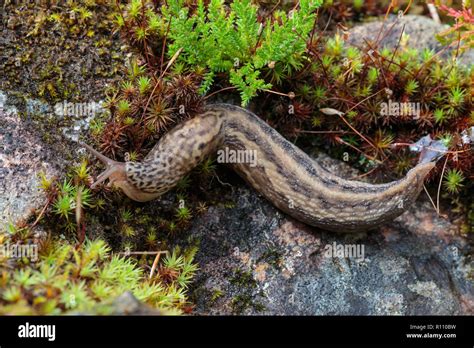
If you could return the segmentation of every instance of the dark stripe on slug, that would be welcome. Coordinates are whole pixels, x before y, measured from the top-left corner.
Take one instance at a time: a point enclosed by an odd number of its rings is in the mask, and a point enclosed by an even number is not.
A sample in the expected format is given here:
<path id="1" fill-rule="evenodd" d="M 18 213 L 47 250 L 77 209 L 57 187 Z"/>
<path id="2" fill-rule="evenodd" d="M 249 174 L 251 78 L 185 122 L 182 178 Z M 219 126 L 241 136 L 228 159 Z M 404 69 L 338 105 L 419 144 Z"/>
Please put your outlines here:
<path id="1" fill-rule="evenodd" d="M 257 138 L 253 131 L 245 128 L 240 124 L 234 121 L 230 121 L 226 125 L 228 129 L 233 130 L 240 133 L 244 135 L 247 140 L 252 142 L 256 144 L 258 148 L 264 151 L 271 156 L 266 156 L 271 158 L 271 162 L 277 165 L 281 162 L 274 153 L 265 141 L 264 139 Z M 308 172 L 314 179 L 322 182 L 328 187 L 332 187 L 337 185 L 336 181 L 317 175 L 318 173 L 312 167 Z M 290 153 L 293 149 L 290 143 L 286 141 L 279 143 L 286 153 Z M 280 166 L 279 167 L 279 171 L 284 177 L 290 174 L 288 171 Z M 259 127 L 266 134 L 266 129 L 261 127 L 261 124 L 252 119 L 252 123 Z M 245 149 L 245 144 L 243 144 L 241 149 Z M 301 164 L 301 158 L 300 161 Z"/>
<path id="2" fill-rule="evenodd" d="M 304 195 L 314 191 L 312 187 L 301 182 L 293 173 L 286 170 L 279 159 L 270 147 L 266 147 L 263 153 L 257 154 L 257 157 L 265 156 L 265 162 L 273 164 L 281 178 L 285 180 L 292 189 L 294 191 Z M 286 194 L 277 189 L 273 186 L 265 167 L 259 168 L 251 168 L 247 163 L 239 166 L 235 166 L 239 172 L 245 174 L 246 178 L 251 178 L 255 176 L 259 176 L 262 178 L 266 178 L 265 183 L 266 189 L 273 192 L 274 194 L 279 196 L 281 200 L 287 200 L 289 199 Z M 253 142 L 257 148 L 263 149 L 262 144 L 263 140 L 258 138 L 248 129 L 240 127 L 239 133 L 243 135 L 247 142 Z M 237 147 L 244 150 L 247 146 L 241 142 L 236 138 L 232 142 L 232 147 Z M 327 202 L 323 197 L 320 201 Z M 231 127 L 235 127 L 235 125 L 228 125 Z M 250 180 L 254 181 L 256 180 L 252 179 Z M 259 174 L 256 173 L 258 170 Z"/>
<path id="3" fill-rule="evenodd" d="M 355 193 L 377 193 L 390 187 L 396 184 L 395 182 L 379 185 L 372 185 L 364 183 L 360 186 L 360 182 L 345 180 L 336 176 L 325 168 L 318 164 L 305 153 L 284 138 L 277 132 L 257 116 L 245 109 L 241 109 L 251 121 L 254 124 L 276 144 L 281 148 L 290 156 L 313 178 L 322 182 L 327 186 L 331 188 L 337 189 L 340 191 L 349 190 Z M 234 127 L 234 129 L 239 130 L 239 128 Z"/>
<path id="4" fill-rule="evenodd" d="M 256 146 L 256 147 L 261 149 L 260 156 L 257 152 L 257 158 L 263 155 L 267 158 L 267 162 L 271 163 L 275 166 L 280 177 L 285 179 L 288 183 L 291 188 L 297 192 L 302 194 L 306 194 L 313 191 L 313 188 L 309 185 L 304 184 L 303 182 L 296 177 L 295 173 L 292 172 L 283 167 L 282 162 L 269 146 L 265 146 L 264 140 L 257 137 L 255 135 L 252 131 L 244 127 L 240 126 L 238 129 L 240 134 L 241 134 L 245 137 L 247 142 L 253 142 Z M 231 128 L 236 129 L 237 125 L 231 122 L 227 125 Z M 240 143 L 240 148 L 245 149 L 247 145 Z M 247 168 L 246 170 L 250 171 L 254 171 L 254 168 Z M 235 140 L 231 144 L 235 146 L 236 142 Z M 267 173 L 265 176 L 268 177 Z"/>

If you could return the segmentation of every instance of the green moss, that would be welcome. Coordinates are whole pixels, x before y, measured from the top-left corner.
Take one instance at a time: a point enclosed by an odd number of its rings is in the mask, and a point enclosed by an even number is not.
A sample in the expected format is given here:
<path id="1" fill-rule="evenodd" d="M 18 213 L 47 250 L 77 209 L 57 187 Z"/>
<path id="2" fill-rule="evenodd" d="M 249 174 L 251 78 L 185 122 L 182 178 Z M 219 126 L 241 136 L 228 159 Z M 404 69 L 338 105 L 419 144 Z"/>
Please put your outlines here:
<path id="1" fill-rule="evenodd" d="M 463 185 L 464 178 L 462 174 L 459 170 L 453 169 L 451 169 L 446 172 L 444 184 L 449 193 L 458 193 L 460 189 Z"/>
<path id="2" fill-rule="evenodd" d="M 271 265 L 277 269 L 281 269 L 281 267 L 283 260 L 282 258 L 283 256 L 281 252 L 274 248 L 270 248 L 264 252 L 257 260 L 256 262 L 258 263 L 263 261 Z"/>
<path id="3" fill-rule="evenodd" d="M 229 279 L 229 283 L 235 288 L 236 295 L 232 297 L 231 301 L 232 311 L 236 314 L 243 314 L 247 309 L 252 308 L 258 312 L 264 311 L 266 307 L 258 301 L 264 296 L 263 292 L 258 290 L 257 282 L 253 277 L 252 272 L 237 268 Z"/>
<path id="4" fill-rule="evenodd" d="M 253 276 L 251 271 L 245 271 L 241 269 L 236 269 L 233 274 L 229 281 L 230 281 L 231 284 L 240 286 L 245 287 L 249 287 L 254 288 L 258 285 L 253 277 Z"/>
<path id="5" fill-rule="evenodd" d="M 212 304 L 213 303 L 214 303 L 220 298 L 224 295 L 224 293 L 223 291 L 219 289 L 215 289 L 212 293 L 210 300 Z"/>
<path id="6" fill-rule="evenodd" d="M 255 302 L 255 300 L 253 296 L 246 294 L 240 294 L 242 295 L 237 295 L 232 299 L 231 303 L 233 312 L 236 314 L 240 314 L 244 313 L 246 309 L 252 308 L 256 310 L 256 312 L 262 312 L 265 310 L 265 306 L 259 302 Z"/>
<path id="7" fill-rule="evenodd" d="M 43 244 L 40 250 L 40 256 L 37 262 L 29 264 L 18 262 L 14 269 L 5 266 L 2 261 L 0 281 L 0 314 L 60 314 L 70 312 L 94 313 L 105 314 L 112 307 L 108 307 L 113 299 L 126 291 L 130 291 L 141 301 L 170 314 L 179 313 L 187 304 L 186 289 L 197 268 L 193 263 L 194 250 L 183 253 L 176 249 L 162 260 L 162 268 L 150 279 L 138 262 L 128 257 L 114 254 L 103 240 L 87 241 L 81 246 L 77 247 L 63 240 L 55 239 Z M 0 234 L 0 246 L 12 245 L 14 235 Z M 173 270 L 173 277 L 163 270 Z"/>
<path id="8" fill-rule="evenodd" d="M 5 76 L 0 77 L 6 86 L 21 90 L 25 93 L 54 102 L 82 97 L 91 93 L 90 84 L 78 86 L 74 83 L 65 81 L 77 81 L 77 75 L 68 67 L 71 61 L 83 56 L 84 45 L 103 47 L 103 52 L 97 51 L 99 57 L 103 55 L 104 65 L 97 60 L 95 65 L 96 75 L 103 75 L 109 78 L 118 71 L 114 59 L 111 64 L 110 56 L 115 51 L 110 43 L 111 39 L 95 39 L 95 32 L 111 33 L 112 29 L 111 12 L 113 13 L 115 6 L 106 2 L 94 4 L 78 5 L 73 1 L 68 1 L 53 7 L 43 3 L 26 3 L 16 7 L 15 2 L 6 3 L 4 10 L 13 24 L 8 28 L 15 34 L 18 40 L 10 42 L 6 40 L 2 49 L 10 58 L 0 67 L 6 72 Z M 91 78 L 91 70 L 85 69 L 82 77 Z"/>

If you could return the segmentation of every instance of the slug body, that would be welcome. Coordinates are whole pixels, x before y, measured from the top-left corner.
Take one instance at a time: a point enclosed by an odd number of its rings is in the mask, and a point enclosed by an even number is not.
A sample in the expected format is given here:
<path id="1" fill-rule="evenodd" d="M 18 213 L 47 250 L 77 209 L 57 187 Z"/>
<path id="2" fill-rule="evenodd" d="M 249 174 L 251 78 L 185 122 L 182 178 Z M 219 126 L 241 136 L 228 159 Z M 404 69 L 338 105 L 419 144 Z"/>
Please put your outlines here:
<path id="1" fill-rule="evenodd" d="M 346 232 L 371 229 L 402 214 L 417 197 L 422 189 L 425 177 L 434 166 L 434 162 L 420 163 L 408 172 L 403 179 L 384 184 L 373 184 L 343 179 L 331 173 L 290 142 L 283 138 L 280 134 L 251 112 L 236 106 L 225 104 L 212 104 L 207 107 L 204 113 L 179 125 L 163 136 L 142 162 L 131 162 L 121 163 L 110 160 L 86 145 L 85 146 L 109 166 L 94 185 L 108 178 L 112 184 L 122 189 L 126 195 L 137 201 L 147 201 L 158 197 L 175 186 L 177 182 L 207 156 L 220 150 L 229 153 L 245 153 L 254 155 L 253 161 L 228 164 L 255 189 L 282 211 L 307 224 L 331 231 Z"/>

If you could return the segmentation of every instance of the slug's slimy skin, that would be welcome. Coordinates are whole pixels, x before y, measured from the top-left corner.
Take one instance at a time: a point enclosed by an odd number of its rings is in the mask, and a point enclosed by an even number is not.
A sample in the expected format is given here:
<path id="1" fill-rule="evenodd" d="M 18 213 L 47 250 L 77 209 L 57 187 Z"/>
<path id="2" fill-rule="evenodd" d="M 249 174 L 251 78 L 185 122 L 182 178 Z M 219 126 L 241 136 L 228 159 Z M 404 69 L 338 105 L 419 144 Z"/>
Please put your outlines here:
<path id="1" fill-rule="evenodd" d="M 99 177 L 94 186 L 108 178 L 113 185 L 122 189 L 131 199 L 144 202 L 158 197 L 175 186 L 177 182 L 207 156 L 221 150 L 234 153 L 241 151 L 256 155 L 252 162 L 228 164 L 253 187 L 278 208 L 304 223 L 331 231 L 346 232 L 371 229 L 402 214 L 417 197 L 422 189 L 424 179 L 431 169 L 435 166 L 435 162 L 421 163 L 416 166 L 403 178 L 397 181 L 377 185 L 343 179 L 329 172 L 297 147 L 285 139 L 276 131 L 251 112 L 236 106 L 225 104 L 214 104 L 208 106 L 203 114 L 185 122 L 168 132 L 156 145 L 142 162 L 115 162 L 98 153 L 88 146 L 84 145 L 108 166 L 107 170 Z"/>

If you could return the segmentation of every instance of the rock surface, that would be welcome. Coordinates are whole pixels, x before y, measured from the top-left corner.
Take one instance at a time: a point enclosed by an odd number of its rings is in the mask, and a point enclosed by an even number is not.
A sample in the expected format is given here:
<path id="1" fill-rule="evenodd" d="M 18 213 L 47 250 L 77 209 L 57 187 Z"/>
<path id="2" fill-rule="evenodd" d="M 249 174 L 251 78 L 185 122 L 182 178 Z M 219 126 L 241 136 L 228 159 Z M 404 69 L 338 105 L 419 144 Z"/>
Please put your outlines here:
<path id="1" fill-rule="evenodd" d="M 45 196 L 39 187 L 40 181 L 38 175 L 43 170 L 47 177 L 59 176 L 62 161 L 56 157 L 53 152 L 29 126 L 14 113 L 14 109 L 3 108 L 5 97 L 2 93 L 0 103 L 0 231 L 4 230 L 9 222 L 17 223 L 28 218 L 32 210 L 40 209 L 45 203 Z"/>
<path id="2" fill-rule="evenodd" d="M 118 33 L 114 33 L 106 3 L 94 5 L 91 15 L 98 20 L 83 22 L 79 25 L 71 24 L 72 17 L 76 17 L 73 10 L 62 14 L 63 7 L 54 8 L 60 23 L 54 23 L 46 16 L 45 7 L 28 2 L 2 1 L 0 8 L 0 190 L 0 230 L 5 229 L 5 223 L 9 221 L 16 223 L 27 218 L 31 211 L 41 209 L 45 202 L 44 194 L 38 189 L 38 172 L 43 170 L 48 177 L 59 175 L 62 179 L 65 173 L 64 168 L 71 165 L 71 161 L 78 158 L 75 147 L 70 145 L 70 140 L 76 138 L 80 131 L 88 126 L 92 116 L 60 115 L 54 109 L 58 104 L 71 103 L 98 103 L 103 100 L 108 86 L 123 76 L 119 68 L 125 65 L 127 52 L 122 48 Z M 85 30 L 83 34 L 76 29 Z"/>
<path id="3" fill-rule="evenodd" d="M 410 47 L 421 50 L 427 48 L 437 52 L 441 51 L 443 47 L 436 38 L 435 35 L 447 29 L 448 26 L 436 22 L 428 17 L 416 15 L 406 15 L 399 18 L 396 16 L 391 16 L 384 22 L 380 20 L 356 26 L 349 30 L 349 34 L 348 43 L 361 47 L 365 46 L 366 41 L 374 42 L 379 38 L 381 47 L 395 48 L 399 42 L 402 32 L 410 37 L 409 43 Z M 459 63 L 465 65 L 474 64 L 474 50 L 471 49 L 458 57 Z M 443 57 L 447 58 L 454 49 L 448 49 L 443 53 Z M 382 29 L 382 34 L 378 35 Z"/>
<path id="4" fill-rule="evenodd" d="M 200 238 L 200 249 L 197 256 L 200 269 L 193 293 L 196 303 L 196 314 L 348 315 L 427 315 L 474 314 L 474 286 L 472 282 L 472 268 L 467 256 L 470 251 L 465 239 L 459 236 L 457 227 L 437 215 L 429 202 L 419 202 L 395 221 L 373 232 L 353 234 L 336 234 L 319 230 L 305 225 L 285 216 L 247 187 L 239 187 L 229 194 L 235 202 L 235 208 L 211 207 L 207 214 L 195 220 L 189 235 Z M 326 252 L 327 248 L 335 246 L 363 246 L 363 257 L 331 257 Z M 345 165 L 327 158 L 317 160 L 334 164 L 327 167 L 340 175 L 353 176 L 352 170 Z"/>
<path id="5" fill-rule="evenodd" d="M 164 314 L 160 311 L 147 305 L 142 303 L 130 292 L 125 292 L 113 301 L 110 310 L 110 315 L 162 315 Z"/>

